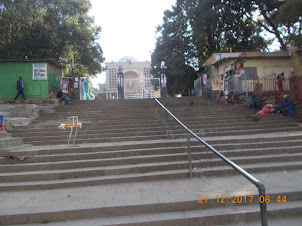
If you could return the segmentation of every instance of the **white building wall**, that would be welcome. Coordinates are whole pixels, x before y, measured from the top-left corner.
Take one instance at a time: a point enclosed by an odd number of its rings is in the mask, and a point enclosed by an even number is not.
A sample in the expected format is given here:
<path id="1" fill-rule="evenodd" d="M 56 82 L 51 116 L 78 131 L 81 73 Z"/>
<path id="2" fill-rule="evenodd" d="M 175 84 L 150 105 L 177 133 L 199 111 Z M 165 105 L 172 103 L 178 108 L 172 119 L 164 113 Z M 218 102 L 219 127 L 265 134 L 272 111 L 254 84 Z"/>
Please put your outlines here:
<path id="1" fill-rule="evenodd" d="M 140 87 L 139 88 L 140 92 L 136 94 L 141 97 L 143 96 L 142 93 L 142 89 L 145 88 L 145 85 L 151 82 L 146 82 L 147 79 L 149 79 L 149 80 L 154 77 L 150 74 L 151 67 L 151 62 L 145 61 L 147 62 L 134 62 L 130 60 L 128 60 L 125 62 L 121 61 L 117 62 L 109 62 L 105 63 L 106 69 L 106 90 L 107 94 L 106 95 L 107 99 L 113 99 L 113 94 L 117 94 L 118 90 L 117 77 L 117 73 L 120 66 L 123 70 L 122 71 L 124 75 L 131 74 L 131 73 L 139 75 L 138 76 L 138 80 L 140 81 L 137 81 Z M 147 74 L 150 78 L 145 78 L 145 71 L 146 69 L 150 71 Z M 116 85 L 113 86 L 112 81 L 116 79 Z M 147 86 L 146 89 L 149 91 Z M 111 73 L 114 71 L 116 73 Z M 126 78 L 124 77 L 124 79 L 128 79 Z"/>

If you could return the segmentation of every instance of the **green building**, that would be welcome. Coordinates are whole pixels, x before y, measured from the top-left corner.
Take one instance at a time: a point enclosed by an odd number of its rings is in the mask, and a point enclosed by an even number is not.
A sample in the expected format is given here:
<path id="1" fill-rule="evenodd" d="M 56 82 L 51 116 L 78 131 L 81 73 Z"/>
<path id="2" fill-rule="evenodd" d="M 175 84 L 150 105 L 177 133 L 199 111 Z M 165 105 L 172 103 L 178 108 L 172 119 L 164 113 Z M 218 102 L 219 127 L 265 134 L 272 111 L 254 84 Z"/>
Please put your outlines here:
<path id="1" fill-rule="evenodd" d="M 0 99 L 14 99 L 18 91 L 16 88 L 18 79 L 21 75 L 24 86 L 24 91 L 26 99 L 39 98 L 49 98 L 49 93 L 54 92 L 56 93 L 60 88 L 60 84 L 62 77 L 62 67 L 57 61 L 53 60 L 0 60 Z M 22 98 L 21 94 L 19 98 Z"/>

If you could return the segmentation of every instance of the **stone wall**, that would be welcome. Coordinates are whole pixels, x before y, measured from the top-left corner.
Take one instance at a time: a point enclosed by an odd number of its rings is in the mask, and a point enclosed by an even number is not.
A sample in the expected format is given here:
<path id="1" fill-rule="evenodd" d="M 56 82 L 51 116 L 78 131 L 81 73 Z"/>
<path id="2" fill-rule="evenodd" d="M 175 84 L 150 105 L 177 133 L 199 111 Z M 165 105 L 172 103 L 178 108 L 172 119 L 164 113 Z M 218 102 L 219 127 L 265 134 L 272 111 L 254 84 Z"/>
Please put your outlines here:
<path id="1" fill-rule="evenodd" d="M 0 107 L 0 115 L 4 115 L 4 130 L 8 130 L 13 128 L 15 126 L 26 126 L 32 123 L 40 114 L 40 112 L 54 112 L 57 105 L 57 102 L 53 102 L 56 104 L 41 105 L 33 104 L 1 104 Z"/>

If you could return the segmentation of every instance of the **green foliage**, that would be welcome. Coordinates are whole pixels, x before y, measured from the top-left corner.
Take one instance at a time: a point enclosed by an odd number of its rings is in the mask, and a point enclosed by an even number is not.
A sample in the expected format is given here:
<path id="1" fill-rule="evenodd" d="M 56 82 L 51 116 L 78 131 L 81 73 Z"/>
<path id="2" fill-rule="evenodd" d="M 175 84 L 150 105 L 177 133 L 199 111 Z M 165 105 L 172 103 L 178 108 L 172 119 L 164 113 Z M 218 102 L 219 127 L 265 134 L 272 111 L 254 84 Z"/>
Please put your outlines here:
<path id="1" fill-rule="evenodd" d="M 84 75 L 94 75 L 102 70 L 100 64 L 103 60 L 101 47 L 96 43 L 101 28 L 93 25 L 94 21 L 88 14 L 91 5 L 88 0 L 3 0 L 0 4 L 0 58 L 5 59 L 48 59 L 53 58 L 58 60 L 66 66 L 65 73 L 69 74 L 72 55 L 74 55 L 76 72 L 79 72 Z"/>
<path id="2" fill-rule="evenodd" d="M 227 1 L 223 0 L 178 0 L 176 4 L 171 11 L 164 12 L 163 24 L 159 26 L 157 31 L 161 34 L 158 38 L 155 49 L 152 55 L 152 62 L 153 72 L 160 73 L 160 63 L 163 59 L 167 64 L 166 73 L 168 76 L 168 89 L 169 93 L 178 92 L 192 88 L 193 82 L 197 76 L 197 69 L 213 52 L 247 51 L 256 50 L 263 50 L 266 46 L 266 42 L 258 35 L 259 31 L 250 18 L 246 15 L 252 8 L 252 3 L 247 4 L 245 0 L 231 0 Z"/>
<path id="3" fill-rule="evenodd" d="M 266 44 L 263 39 L 259 35 L 259 31 L 248 15 L 252 8 L 252 4 L 245 0 L 231 0 L 227 1 L 223 0 L 218 0 L 214 1 L 210 0 L 191 0 L 187 7 L 187 12 L 188 18 L 192 27 L 192 32 L 194 43 L 196 46 L 199 62 L 202 63 L 214 52 L 227 52 L 244 51 L 261 50 L 265 48 Z"/>
<path id="4" fill-rule="evenodd" d="M 263 0 L 254 0 L 250 2 L 254 3 L 254 11 L 260 12 L 260 15 L 255 22 L 258 26 L 267 32 L 273 34 L 280 44 L 282 50 L 286 50 L 286 45 L 292 40 L 296 40 L 296 42 L 301 44 L 301 25 L 302 15 L 301 17 L 302 4 L 301 0 L 269 0 L 271 1 Z"/>
<path id="5" fill-rule="evenodd" d="M 285 42 L 288 43 L 292 40 L 294 40 L 297 46 L 302 46 L 302 12 L 302 1 L 300 0 L 287 0 L 279 9 L 276 18 L 278 22 L 279 26 L 282 26 L 282 33 L 285 34 Z"/>
<path id="6" fill-rule="evenodd" d="M 158 32 L 162 34 L 157 39 L 155 50 L 152 54 L 151 59 L 153 68 L 152 73 L 159 76 L 160 72 L 165 72 L 167 79 L 167 86 L 169 94 L 172 95 L 175 93 L 184 92 L 186 95 L 187 89 L 193 87 L 193 81 L 197 78 L 197 74 L 194 69 L 195 64 L 194 59 L 192 56 L 192 38 L 190 34 L 190 28 L 183 10 L 180 6 L 175 6 L 172 11 L 165 11 L 163 21 L 164 21 L 163 25 L 158 27 Z M 161 61 L 165 61 L 166 66 L 165 68 L 161 68 Z"/>

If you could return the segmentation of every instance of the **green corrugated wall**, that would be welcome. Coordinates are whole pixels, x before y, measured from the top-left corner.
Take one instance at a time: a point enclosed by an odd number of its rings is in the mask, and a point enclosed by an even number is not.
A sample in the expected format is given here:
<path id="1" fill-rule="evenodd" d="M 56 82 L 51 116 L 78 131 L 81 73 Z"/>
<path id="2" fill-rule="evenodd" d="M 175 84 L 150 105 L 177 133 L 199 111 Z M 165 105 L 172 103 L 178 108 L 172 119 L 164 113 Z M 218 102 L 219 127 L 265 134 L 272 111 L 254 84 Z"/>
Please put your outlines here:
<path id="1" fill-rule="evenodd" d="M 58 90 L 59 86 L 59 80 L 57 76 L 51 73 L 47 73 L 49 74 L 49 84 L 55 88 L 57 88 Z"/>
<path id="2" fill-rule="evenodd" d="M 42 62 L 0 62 L 0 99 L 14 99 L 18 91 L 16 88 L 18 78 L 22 75 L 22 80 L 24 84 L 24 89 L 25 97 L 29 99 L 32 98 L 48 98 L 48 80 L 32 80 L 32 69 L 34 63 L 44 63 Z M 20 98 L 22 98 L 20 94 Z"/>

